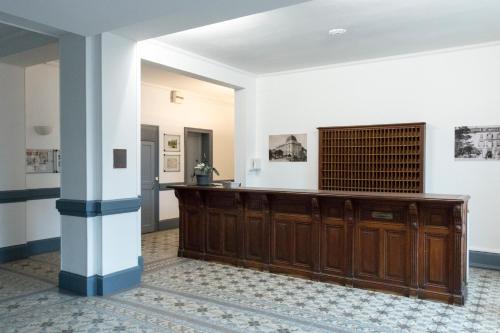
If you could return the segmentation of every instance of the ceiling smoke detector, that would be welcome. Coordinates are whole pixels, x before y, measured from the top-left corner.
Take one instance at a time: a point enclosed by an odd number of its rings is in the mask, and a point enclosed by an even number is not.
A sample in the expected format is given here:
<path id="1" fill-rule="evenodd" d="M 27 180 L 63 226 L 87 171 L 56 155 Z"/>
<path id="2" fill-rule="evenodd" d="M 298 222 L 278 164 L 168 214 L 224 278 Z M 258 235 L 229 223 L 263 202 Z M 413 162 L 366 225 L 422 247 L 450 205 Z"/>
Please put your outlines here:
<path id="1" fill-rule="evenodd" d="M 342 35 L 342 34 L 346 33 L 347 30 L 342 28 L 336 28 L 332 29 L 328 31 L 329 35 L 334 36 Z"/>

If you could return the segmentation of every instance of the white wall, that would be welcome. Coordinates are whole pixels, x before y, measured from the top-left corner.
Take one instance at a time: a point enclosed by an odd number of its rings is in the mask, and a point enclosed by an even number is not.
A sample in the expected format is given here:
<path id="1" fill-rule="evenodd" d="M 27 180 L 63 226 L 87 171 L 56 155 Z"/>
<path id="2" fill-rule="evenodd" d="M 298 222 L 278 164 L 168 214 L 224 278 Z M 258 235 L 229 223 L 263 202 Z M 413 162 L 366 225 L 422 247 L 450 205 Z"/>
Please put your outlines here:
<path id="1" fill-rule="evenodd" d="M 26 149 L 60 149 L 59 95 L 59 67 L 55 64 L 41 64 L 25 68 L 25 85 Z M 55 197 L 54 199 L 34 200 L 26 201 L 26 224 L 27 240 L 30 241 L 51 238 L 60 236 L 60 216 L 55 207 Z M 51 173 L 49 174 L 26 174 L 26 188 L 51 188 L 60 186 L 60 174 Z M 34 130 L 34 125 L 47 125 L 53 128 L 50 134 L 42 136 L 37 134 Z"/>
<path id="2" fill-rule="evenodd" d="M 295 188 L 317 188 L 318 158 L 318 137 L 316 127 L 323 126 L 393 123 L 422 121 L 427 122 L 426 193 L 471 194 L 469 222 L 471 249 L 500 253 L 500 238 L 498 192 L 500 185 L 500 161 L 476 162 L 454 162 L 454 126 L 465 125 L 500 125 L 500 45 L 401 58 L 397 58 L 319 69 L 277 74 L 259 78 L 257 85 L 257 140 L 258 154 L 262 159 L 262 170 L 256 178 L 255 185 Z M 308 133 L 308 161 L 304 163 L 269 163 L 267 159 L 268 134 Z"/>
<path id="3" fill-rule="evenodd" d="M 197 77 L 204 79 L 208 79 L 215 83 L 236 89 L 235 94 L 234 160 L 234 179 L 245 185 L 253 184 L 255 175 L 250 172 L 250 159 L 255 156 L 256 152 L 255 123 L 256 119 L 255 111 L 256 99 L 256 79 L 255 75 L 197 55 L 186 51 L 171 47 L 152 40 L 139 42 L 139 53 L 141 59 L 168 67 L 183 72 L 189 73 Z"/>
<path id="4" fill-rule="evenodd" d="M 24 129 L 25 125 L 24 104 L 24 68 L 0 63 L 0 191 L 15 190 L 21 190 L 25 188 L 25 146 Z M 26 223 L 25 219 L 26 209 L 26 202 L 19 202 L 17 203 L 0 203 L 0 247 L 22 244 L 26 243 Z"/>
<path id="5" fill-rule="evenodd" d="M 213 130 L 213 163 L 220 173 L 220 176 L 214 175 L 214 179 L 234 179 L 234 99 L 222 98 L 204 95 L 185 90 L 181 90 L 185 101 L 181 104 L 170 103 L 170 92 L 178 88 L 143 82 L 141 95 L 141 124 L 159 125 L 159 150 L 160 154 L 159 167 L 160 183 L 184 182 L 184 127 L 200 128 Z M 181 135 L 181 153 L 171 153 L 181 155 L 181 172 L 164 172 L 163 163 L 163 133 Z M 178 217 L 178 203 L 172 191 L 160 191 L 160 220 Z"/>
<path id="6" fill-rule="evenodd" d="M 0 63 L 0 113 L 1 117 L 0 126 L 0 190 L 17 190 L 25 188 L 25 145 L 24 130 L 25 126 L 24 103 L 24 84 L 25 86 L 24 68 Z"/>
<path id="7" fill-rule="evenodd" d="M 0 143 L 0 190 L 19 190 L 27 188 L 43 188 L 60 187 L 59 174 L 25 174 L 25 149 L 59 149 L 59 75 L 57 66 L 45 64 L 24 68 L 4 64 L 0 64 Z M 15 203 L 0 204 L 0 247 L 22 244 L 32 241 L 60 236 L 60 221 L 59 214 L 55 208 L 55 198 Z M 53 132 L 46 136 L 41 136 L 35 133 L 33 127 L 36 125 L 49 125 L 53 127 Z"/>

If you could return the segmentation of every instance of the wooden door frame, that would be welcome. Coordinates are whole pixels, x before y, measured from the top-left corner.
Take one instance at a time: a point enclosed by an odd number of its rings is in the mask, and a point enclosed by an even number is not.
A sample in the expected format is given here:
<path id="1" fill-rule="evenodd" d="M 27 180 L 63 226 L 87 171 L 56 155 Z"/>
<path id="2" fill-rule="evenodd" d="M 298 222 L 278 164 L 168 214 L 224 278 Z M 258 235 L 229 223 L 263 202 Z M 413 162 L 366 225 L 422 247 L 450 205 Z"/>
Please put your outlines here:
<path id="1" fill-rule="evenodd" d="M 187 170 L 187 138 L 189 133 L 193 133 L 208 134 L 209 140 L 209 150 L 210 148 L 209 164 L 213 167 L 213 130 L 209 129 L 205 129 L 185 127 L 184 130 L 184 182 L 187 183 L 192 174 L 192 170 Z M 214 180 L 213 179 L 213 175 L 210 176 L 210 181 Z"/>
<path id="2" fill-rule="evenodd" d="M 153 232 L 159 230 L 159 126 L 151 125 L 141 124 L 141 141 L 147 141 L 154 142 L 156 146 L 156 151 L 154 155 L 154 162 L 155 166 L 154 168 L 156 184 L 155 185 L 154 202 L 155 200 L 154 224 L 154 228 Z M 141 223 L 141 234 L 142 232 L 142 221 Z M 141 166 L 141 173 L 142 171 L 142 164 Z M 142 185 L 142 179 L 141 182 Z"/>

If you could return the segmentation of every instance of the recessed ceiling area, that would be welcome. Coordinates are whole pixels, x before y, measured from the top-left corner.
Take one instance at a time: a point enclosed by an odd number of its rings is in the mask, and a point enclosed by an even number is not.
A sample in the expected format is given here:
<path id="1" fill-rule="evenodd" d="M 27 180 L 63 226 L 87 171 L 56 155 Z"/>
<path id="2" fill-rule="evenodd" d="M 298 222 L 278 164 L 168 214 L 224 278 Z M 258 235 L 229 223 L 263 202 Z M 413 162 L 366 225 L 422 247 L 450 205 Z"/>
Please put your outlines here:
<path id="1" fill-rule="evenodd" d="M 412 1 L 390 0 L 315 0 L 291 6 L 189 30 L 160 37 L 159 41 L 250 72 L 260 74 L 333 64 L 406 54 L 495 41 L 500 40 L 500 0 L 424 0 Z M 328 34 L 333 29 L 347 29 L 343 34 Z"/>
<path id="2" fill-rule="evenodd" d="M 32 49 L 44 46 L 45 45 L 57 42 L 55 38 L 9 25 L 0 23 L 0 58 L 23 52 Z"/>
<path id="3" fill-rule="evenodd" d="M 141 82 L 172 88 L 175 90 L 187 90 L 194 93 L 229 103 L 234 103 L 234 89 L 198 79 L 176 72 L 163 66 L 145 61 L 142 61 L 141 68 Z"/>

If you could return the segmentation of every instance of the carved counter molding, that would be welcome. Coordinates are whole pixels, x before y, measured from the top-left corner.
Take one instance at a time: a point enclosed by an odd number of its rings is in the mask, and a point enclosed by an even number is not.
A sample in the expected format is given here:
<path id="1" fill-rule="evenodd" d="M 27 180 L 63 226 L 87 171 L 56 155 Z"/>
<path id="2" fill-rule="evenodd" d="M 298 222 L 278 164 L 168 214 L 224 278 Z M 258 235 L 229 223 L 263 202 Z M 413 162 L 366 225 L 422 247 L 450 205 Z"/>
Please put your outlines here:
<path id="1" fill-rule="evenodd" d="M 178 185 L 173 187 L 179 200 L 180 214 L 180 233 L 179 256 L 197 259 L 217 261 L 240 266 L 261 269 L 363 288 L 382 290 L 409 296 L 439 300 L 455 304 L 464 304 L 466 294 L 467 230 L 467 208 L 468 196 L 438 195 L 414 193 L 381 193 L 245 188 L 231 189 Z"/>

